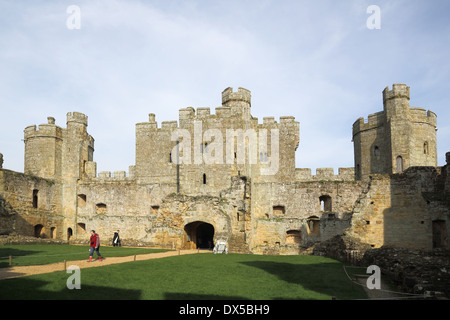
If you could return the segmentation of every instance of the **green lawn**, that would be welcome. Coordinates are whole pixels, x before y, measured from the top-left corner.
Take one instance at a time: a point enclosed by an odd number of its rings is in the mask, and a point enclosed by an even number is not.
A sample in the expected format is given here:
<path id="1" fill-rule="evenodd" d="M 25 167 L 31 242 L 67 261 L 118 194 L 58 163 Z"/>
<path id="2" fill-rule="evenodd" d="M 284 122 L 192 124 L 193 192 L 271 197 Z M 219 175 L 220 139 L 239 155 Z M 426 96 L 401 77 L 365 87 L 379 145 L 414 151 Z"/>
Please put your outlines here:
<path id="1" fill-rule="evenodd" d="M 329 258 L 314 256 L 276 256 L 242 255 L 237 254 L 219 255 L 202 253 L 182 256 L 176 256 L 152 260 L 129 262 L 97 268 L 81 269 L 81 289 L 67 290 L 66 283 L 70 274 L 63 271 L 40 275 L 4 280 L 0 280 L 0 299 L 101 299 L 164 300 L 195 299 L 232 300 L 239 299 L 262 300 L 289 299 L 329 300 L 333 297 L 340 299 L 350 299 L 367 298 L 360 286 L 352 286 L 344 271 L 340 262 Z"/>
<path id="2" fill-rule="evenodd" d="M 12 256 L 12 266 L 37 265 L 47 264 L 66 261 L 80 260 L 89 258 L 89 246 L 58 244 L 52 245 L 10 245 L 0 246 L 0 268 L 9 267 L 9 256 Z M 115 257 L 126 256 L 149 253 L 167 251 L 163 249 L 134 248 L 126 247 L 106 247 L 100 246 L 100 253 L 105 257 Z M 94 253 L 94 258 L 97 258 L 96 253 Z"/>

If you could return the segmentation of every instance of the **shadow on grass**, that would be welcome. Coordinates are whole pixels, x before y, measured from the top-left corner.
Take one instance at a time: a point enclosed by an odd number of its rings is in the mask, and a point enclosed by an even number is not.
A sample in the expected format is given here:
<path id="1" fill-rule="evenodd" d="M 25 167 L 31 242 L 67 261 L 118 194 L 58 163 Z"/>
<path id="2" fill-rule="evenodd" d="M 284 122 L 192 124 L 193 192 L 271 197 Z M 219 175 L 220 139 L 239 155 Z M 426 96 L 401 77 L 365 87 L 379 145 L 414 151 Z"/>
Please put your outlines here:
<path id="1" fill-rule="evenodd" d="M 164 293 L 164 300 L 249 300 L 243 297 L 234 296 L 212 295 L 201 294 L 189 293 L 175 293 L 168 292 Z"/>
<path id="2" fill-rule="evenodd" d="M 141 296 L 141 290 L 125 289 L 121 289 L 109 287 L 85 285 L 81 284 L 81 289 L 73 289 L 71 290 L 64 286 L 64 289 L 54 290 L 46 288 L 50 283 L 46 281 L 26 278 L 15 278 L 17 279 L 2 280 L 0 288 L 0 300 L 139 300 Z M 63 280 L 65 286 L 65 277 Z M 14 287 L 14 291 L 10 289 Z"/>
<path id="3" fill-rule="evenodd" d="M 14 248 L 7 247 L 5 248 L 1 248 L 0 246 L 0 268 L 5 268 L 9 267 L 9 256 L 15 257 L 22 256 L 28 256 L 35 255 L 42 252 L 43 251 L 30 250 L 26 250 Z"/>
<path id="4" fill-rule="evenodd" d="M 345 276 L 341 263 L 327 263 L 305 264 L 299 264 L 282 262 L 266 261 L 243 261 L 242 264 L 260 269 L 276 276 L 281 280 L 291 283 L 299 285 L 306 289 L 333 297 L 340 300 L 346 300 L 366 298 L 367 297 L 362 288 L 352 286 L 351 281 Z M 273 300 L 282 299 L 286 299 L 273 297 Z"/>

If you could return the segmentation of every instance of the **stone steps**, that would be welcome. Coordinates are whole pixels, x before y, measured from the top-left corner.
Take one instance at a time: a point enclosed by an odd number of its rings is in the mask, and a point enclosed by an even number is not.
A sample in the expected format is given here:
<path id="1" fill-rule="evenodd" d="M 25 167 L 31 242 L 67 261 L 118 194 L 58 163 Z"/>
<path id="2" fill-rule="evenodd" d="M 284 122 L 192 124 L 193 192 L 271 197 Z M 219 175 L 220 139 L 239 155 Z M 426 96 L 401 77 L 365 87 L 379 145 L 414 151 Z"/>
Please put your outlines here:
<path id="1" fill-rule="evenodd" d="M 228 244 L 229 253 L 234 253 L 249 254 L 253 253 L 249 250 L 248 244 L 246 243 L 244 239 L 244 235 L 240 235 L 232 235 L 231 239 L 229 239 Z"/>

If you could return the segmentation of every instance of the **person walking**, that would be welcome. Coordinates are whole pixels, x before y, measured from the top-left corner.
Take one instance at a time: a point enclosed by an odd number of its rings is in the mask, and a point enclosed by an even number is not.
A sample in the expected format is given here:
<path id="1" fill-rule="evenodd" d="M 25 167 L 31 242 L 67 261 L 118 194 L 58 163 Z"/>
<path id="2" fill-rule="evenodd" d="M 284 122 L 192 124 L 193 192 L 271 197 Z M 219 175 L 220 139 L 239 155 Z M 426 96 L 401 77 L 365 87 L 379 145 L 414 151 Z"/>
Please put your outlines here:
<path id="1" fill-rule="evenodd" d="M 94 231 L 96 230 L 91 230 L 90 243 L 90 256 L 88 262 L 91 262 L 92 260 L 94 251 L 95 251 L 99 259 L 99 261 L 102 261 L 102 257 L 99 251 L 100 244 L 99 235 Z"/>

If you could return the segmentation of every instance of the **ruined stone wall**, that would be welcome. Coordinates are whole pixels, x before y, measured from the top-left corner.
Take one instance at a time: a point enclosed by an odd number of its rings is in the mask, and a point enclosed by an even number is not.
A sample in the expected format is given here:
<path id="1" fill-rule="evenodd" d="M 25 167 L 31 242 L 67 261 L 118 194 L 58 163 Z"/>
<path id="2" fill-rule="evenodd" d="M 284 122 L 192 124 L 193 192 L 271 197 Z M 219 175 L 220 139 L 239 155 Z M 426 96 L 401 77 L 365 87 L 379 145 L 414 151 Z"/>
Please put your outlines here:
<path id="1" fill-rule="evenodd" d="M 170 245 L 175 248 L 193 249 L 197 248 L 195 227 L 190 231 L 187 229 L 189 225 L 196 222 L 203 223 L 207 223 L 213 226 L 214 230 L 214 242 L 223 237 L 229 239 L 232 233 L 231 218 L 228 212 L 232 212 L 233 208 L 228 199 L 209 196 L 204 195 L 195 197 L 177 194 L 172 194 L 164 200 L 155 218 L 149 237 L 153 243 Z"/>
<path id="2" fill-rule="evenodd" d="M 442 221 L 444 232 L 448 235 L 449 230 L 450 209 L 443 196 L 443 185 L 438 182 L 442 179 L 441 168 L 427 167 L 411 167 L 401 174 L 387 175 L 373 175 L 369 184 L 369 188 L 359 200 L 354 211 L 352 225 L 349 234 L 358 238 L 376 248 L 384 245 L 427 250 L 437 246 L 434 242 L 436 221 Z M 448 237 L 442 244 L 443 248 L 449 246 Z"/>
<path id="3" fill-rule="evenodd" d="M 354 181 L 307 181 L 303 182 L 269 183 L 252 184 L 252 217 L 253 221 L 252 228 L 254 234 L 250 245 L 258 252 L 262 252 L 270 247 L 279 247 L 280 252 L 298 253 L 302 247 L 306 247 L 317 241 L 323 241 L 332 237 L 337 234 L 341 234 L 350 226 L 354 204 L 361 192 L 363 183 Z M 321 207 L 321 199 L 324 203 Z"/>
<path id="4" fill-rule="evenodd" d="M 61 238 L 63 234 L 63 217 L 61 214 L 61 205 L 59 196 L 60 190 L 60 185 L 54 181 L 33 176 L 4 169 L 0 169 L 0 233 L 3 234 L 15 233 L 30 236 L 38 236 L 44 238 Z"/>
<path id="5" fill-rule="evenodd" d="M 134 179 L 114 177 L 107 175 L 102 175 L 98 178 L 80 181 L 78 185 L 76 220 L 74 239 L 79 240 L 88 239 L 89 231 L 93 229 L 102 236 L 103 241 L 109 242 L 115 230 L 119 229 L 121 237 L 123 243 L 137 243 L 174 248 L 195 248 L 194 242 L 189 243 L 187 238 L 190 233 L 195 232 L 195 228 L 190 231 L 185 229 L 186 225 L 196 222 L 208 223 L 214 227 L 215 238 L 225 237 L 229 239 L 233 234 L 242 232 L 239 222 L 238 211 L 245 211 L 246 206 L 244 197 L 246 181 L 239 178 L 232 179 L 230 188 L 224 190 L 217 196 L 200 195 L 195 196 L 173 193 L 174 186 L 170 184 L 151 183 L 139 183 Z"/>
<path id="6" fill-rule="evenodd" d="M 115 230 L 119 229 L 121 238 L 125 240 L 129 239 L 138 240 L 142 242 L 151 242 L 150 236 L 153 226 L 153 222 L 162 205 L 163 200 L 168 194 L 173 193 L 174 186 L 166 184 L 140 184 L 132 179 L 115 177 L 100 175 L 100 177 L 93 179 L 80 181 L 77 186 L 77 195 L 76 220 L 72 227 L 77 230 L 74 235 L 76 239 L 82 239 L 88 237 L 91 229 L 96 230 L 105 240 L 111 238 Z"/>

